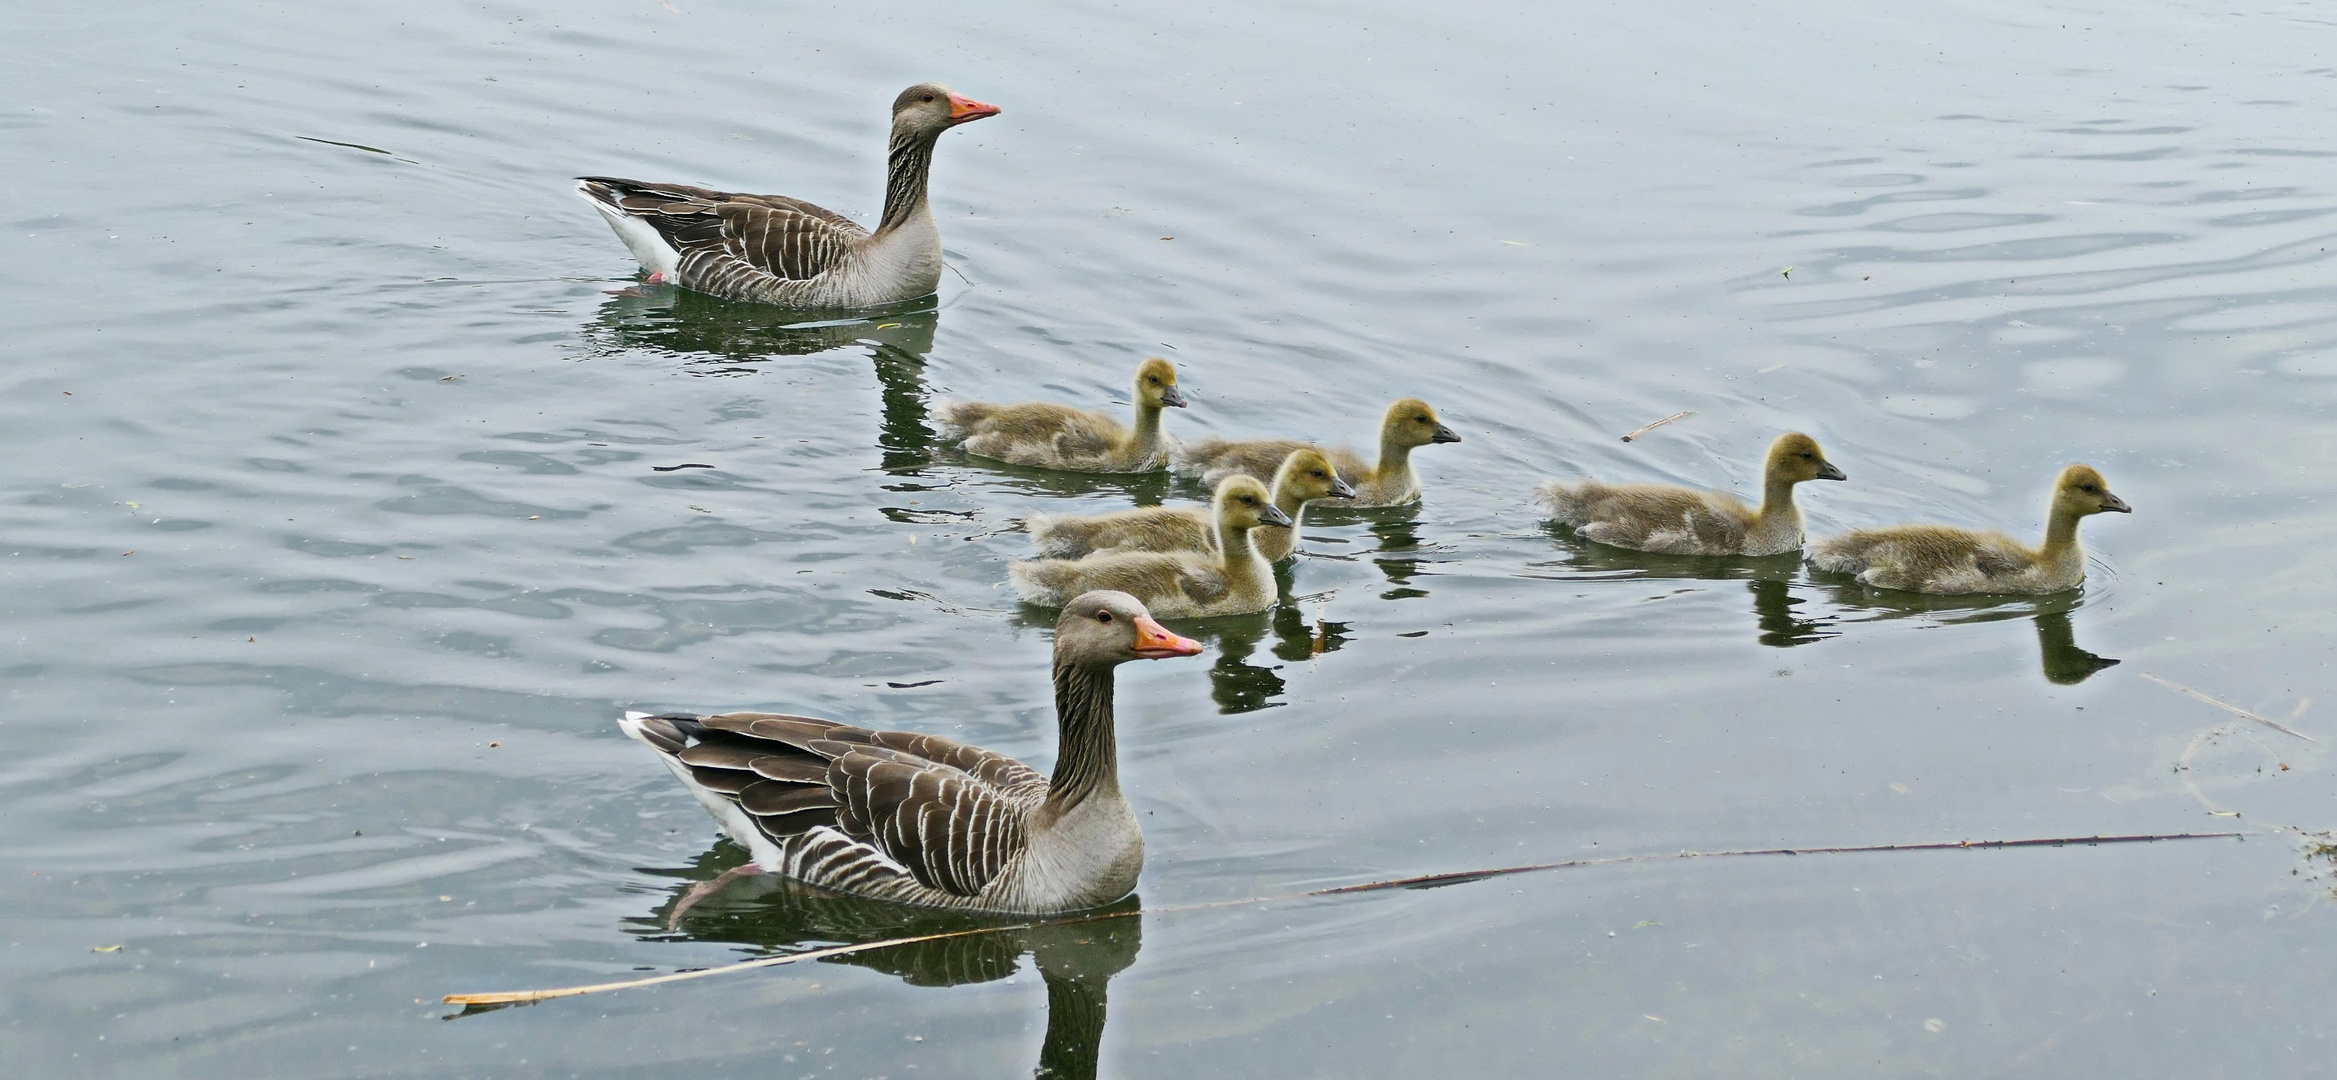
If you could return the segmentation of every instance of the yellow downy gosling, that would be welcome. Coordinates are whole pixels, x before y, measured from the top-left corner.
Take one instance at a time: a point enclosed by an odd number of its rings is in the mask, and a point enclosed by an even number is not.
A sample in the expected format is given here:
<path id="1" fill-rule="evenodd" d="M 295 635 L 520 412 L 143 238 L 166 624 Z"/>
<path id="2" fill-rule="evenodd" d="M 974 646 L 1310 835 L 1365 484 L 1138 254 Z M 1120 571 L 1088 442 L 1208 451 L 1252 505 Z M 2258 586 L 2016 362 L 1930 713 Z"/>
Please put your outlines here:
<path id="1" fill-rule="evenodd" d="M 1265 480 L 1297 449 L 1316 449 L 1334 462 L 1338 475 L 1357 490 L 1351 506 L 1374 507 L 1404 505 L 1420 499 L 1421 485 L 1409 462 L 1412 449 L 1425 445 L 1461 442 L 1460 436 L 1439 420 L 1435 411 L 1422 400 L 1407 398 L 1392 403 L 1383 418 L 1378 462 L 1369 464 L 1351 450 L 1324 447 L 1297 440 L 1240 440 L 1206 439 L 1176 451 L 1174 468 L 1180 473 L 1199 476 L 1205 484 L 1215 484 L 1227 475 L 1242 474 Z"/>
<path id="2" fill-rule="evenodd" d="M 1212 507 L 1143 507 L 1096 515 L 1031 514 L 1024 525 L 1041 555 L 1058 558 L 1079 558 L 1105 550 L 1166 552 L 1215 550 L 1215 529 Z M 1303 448 L 1288 455 L 1275 475 L 1271 489 L 1272 503 L 1291 520 L 1291 527 L 1252 533 L 1252 542 L 1269 562 L 1278 562 L 1293 555 L 1305 504 L 1321 498 L 1352 498 L 1356 490 L 1337 475 L 1331 462 L 1315 448 Z"/>
<path id="3" fill-rule="evenodd" d="M 1877 588 L 1950 595 L 1987 594 L 2045 594 L 2075 589 L 2084 581 L 2085 555 L 2076 538 L 2080 519 L 2101 512 L 2129 513 L 2131 508 L 2109 489 L 2097 470 L 2078 463 L 2062 470 L 2055 487 L 2043 545 L 2033 549 L 2000 532 L 1933 525 L 1914 525 L 1858 530 L 1820 539 L 1811 545 L 1808 560 L 1817 569 L 1854 574 L 1862 584 Z"/>
<path id="4" fill-rule="evenodd" d="M 1757 510 L 1730 494 L 1659 484 L 1608 485 L 1594 480 L 1545 482 L 1534 495 L 1558 522 L 1570 526 L 1584 539 L 1619 547 L 1669 554 L 1765 556 L 1798 550 L 1803 544 L 1804 526 L 1793 496 L 1794 486 L 1809 479 L 1846 480 L 1845 474 L 1826 460 L 1816 441 L 1803 433 L 1786 433 L 1772 444 L 1764 467 L 1764 500 Z"/>
<path id="5" fill-rule="evenodd" d="M 1009 577 L 1024 602 L 1059 607 L 1073 597 L 1095 589 L 1117 590 L 1135 596 L 1160 618 L 1182 618 L 1238 614 L 1268 610 L 1278 601 L 1271 565 L 1252 543 L 1251 530 L 1262 527 L 1290 528 L 1290 518 L 1272 504 L 1265 485 L 1250 477 L 1236 475 L 1219 484 L 1213 502 L 1218 539 L 1215 551 L 1156 552 L 1104 551 L 1079 560 L 1047 559 L 1019 562 L 1010 566 Z"/>
<path id="6" fill-rule="evenodd" d="M 1166 468 L 1174 442 L 1162 434 L 1160 420 L 1163 407 L 1186 407 L 1172 363 L 1155 356 L 1139 365 L 1134 382 L 1134 424 L 1132 429 L 1101 413 L 1045 402 L 1010 404 L 949 400 L 938 402 L 933 410 L 951 436 L 961 439 L 968 454 L 1029 466 L 1079 472 L 1114 473 L 1151 472 Z"/>

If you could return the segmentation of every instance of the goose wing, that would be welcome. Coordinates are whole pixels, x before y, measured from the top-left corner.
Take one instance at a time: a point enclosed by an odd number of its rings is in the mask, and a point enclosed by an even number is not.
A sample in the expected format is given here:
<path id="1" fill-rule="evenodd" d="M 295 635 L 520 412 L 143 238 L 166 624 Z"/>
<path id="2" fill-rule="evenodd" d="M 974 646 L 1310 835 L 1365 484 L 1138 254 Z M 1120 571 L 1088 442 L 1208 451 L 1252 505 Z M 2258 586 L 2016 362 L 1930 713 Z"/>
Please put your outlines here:
<path id="1" fill-rule="evenodd" d="M 871 730 L 827 720 L 783 714 L 733 713 L 710 716 L 665 715 L 637 721 L 645 741 L 684 764 L 698 787 L 745 810 L 764 834 L 779 842 L 824 825 L 885 855 L 922 884 L 958 895 L 975 896 L 1025 847 L 1027 811 L 1045 797 L 1046 777 L 1014 758 L 938 736 Z"/>
<path id="2" fill-rule="evenodd" d="M 581 181 L 588 196 L 605 207 L 648 224 L 680 254 L 688 277 L 718 287 L 709 291 L 736 291 L 737 286 L 768 280 L 806 280 L 825 272 L 869 233 L 844 216 L 801 200 L 775 196 L 723 192 L 683 185 L 651 184 L 611 177 L 585 177 Z"/>

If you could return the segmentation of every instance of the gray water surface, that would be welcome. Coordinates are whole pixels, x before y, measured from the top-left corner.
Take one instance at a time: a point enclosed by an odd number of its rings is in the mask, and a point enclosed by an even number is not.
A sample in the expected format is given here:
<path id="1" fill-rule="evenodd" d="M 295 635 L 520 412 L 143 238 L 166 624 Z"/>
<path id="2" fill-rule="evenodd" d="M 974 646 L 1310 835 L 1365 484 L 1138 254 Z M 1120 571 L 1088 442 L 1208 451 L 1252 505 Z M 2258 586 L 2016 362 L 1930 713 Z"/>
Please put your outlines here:
<path id="1" fill-rule="evenodd" d="M 1464 5 L 445 4 L 22 6 L 6 13 L 7 356 L 0 435 L 0 1064 L 24 1077 L 1551 1076 L 2307 1076 L 2331 1060 L 2331 823 L 2337 345 L 2332 27 L 2311 5 L 1848 4 Z M 1050 761 L 1049 623 L 1003 586 L 1022 514 L 1194 498 L 1165 477 L 1067 478 L 965 460 L 934 437 L 926 405 L 942 394 L 1111 405 L 1148 354 L 1174 357 L 1191 401 L 1171 431 L 1366 440 L 1389 399 L 1426 397 L 1466 441 L 1421 451 L 1421 506 L 1312 519 L 1277 613 L 1184 625 L 1210 652 L 1123 671 L 1122 770 L 1150 843 L 1140 903 L 1152 909 L 1520 862 L 1731 849 L 2240 830 L 2245 840 L 1991 851 L 1677 860 L 1608 865 L 1413 891 L 1149 915 L 444 1019 L 441 994 L 606 982 L 947 923 L 750 881 L 671 919 L 680 894 L 743 858 L 614 718 L 624 708 L 774 708 L 942 733 Z M 1650 557 L 1577 544 L 1527 503 L 1535 481 L 1579 474 L 1750 489 L 1770 437 L 1807 430 L 1852 479 L 1803 491 L 1815 531 L 1924 519 L 2034 533 L 2056 468 L 2094 463 L 2137 511 L 2087 523 L 2092 573 L 2081 597 L 1912 603 L 1773 561 Z M 649 286 L 567 178 L 593 172 L 792 194 L 871 220 L 879 206 L 885 102 L 925 78 L 1004 107 L 939 147 L 935 200 L 953 272 L 935 303 L 825 326 Z M 2169 682 L 2295 727 L 2309 742 L 2176 692 Z M 1624 445 L 1618 435 L 1684 409 L 1697 415 Z"/>

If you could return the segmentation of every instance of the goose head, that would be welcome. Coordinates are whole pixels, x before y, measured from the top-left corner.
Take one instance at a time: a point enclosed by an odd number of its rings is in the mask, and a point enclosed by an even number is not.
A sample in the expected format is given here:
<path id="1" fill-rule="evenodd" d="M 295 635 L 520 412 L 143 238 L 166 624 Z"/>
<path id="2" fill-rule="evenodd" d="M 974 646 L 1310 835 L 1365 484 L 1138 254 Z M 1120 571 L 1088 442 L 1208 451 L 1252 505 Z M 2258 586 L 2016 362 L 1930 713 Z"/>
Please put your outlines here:
<path id="1" fill-rule="evenodd" d="M 1442 443 L 1456 443 L 1461 441 L 1460 436 L 1440 421 L 1434 409 L 1425 402 L 1415 398 L 1406 398 L 1394 402 L 1383 416 L 1382 443 L 1411 447 Z"/>
<path id="2" fill-rule="evenodd" d="M 2130 513 L 2131 509 L 2121 498 L 2111 492 L 2101 474 L 2090 466 L 2075 464 L 2064 469 L 2057 481 L 2054 498 L 2054 513 L 2085 516 L 2103 512 Z"/>
<path id="3" fill-rule="evenodd" d="M 1215 517 L 1221 526 L 1245 529 L 1261 527 L 1291 527 L 1293 523 L 1287 514 L 1275 506 L 1265 485 L 1253 477 L 1237 473 L 1221 481 L 1213 499 Z"/>
<path id="4" fill-rule="evenodd" d="M 1813 438 L 1801 433 L 1789 433 L 1778 438 L 1770 448 L 1765 465 L 1765 477 L 1771 482 L 1782 481 L 1791 485 L 1811 480 L 1847 480 L 1846 475 L 1826 459 L 1818 444 Z"/>
<path id="5" fill-rule="evenodd" d="M 1291 452 L 1276 472 L 1273 489 L 1292 494 L 1300 503 L 1325 498 L 1353 498 L 1357 494 L 1355 488 L 1337 475 L 1335 468 L 1328 458 L 1317 449 L 1304 448 Z"/>
<path id="6" fill-rule="evenodd" d="M 999 107 L 970 99 L 936 83 L 924 83 L 904 89 L 892 105 L 895 130 L 908 130 L 936 135 L 943 130 L 1000 113 Z"/>
<path id="7" fill-rule="evenodd" d="M 1054 643 L 1056 666 L 1110 666 L 1134 660 L 1197 655 L 1204 646 L 1165 629 L 1152 617 L 1143 602 L 1124 592 L 1099 589 L 1076 596 L 1060 613 Z"/>
<path id="8" fill-rule="evenodd" d="M 1172 363 L 1165 358 L 1153 357 L 1145 360 L 1137 370 L 1135 381 L 1135 400 L 1138 408 L 1187 407 L 1187 401 L 1177 386 L 1177 373 Z"/>

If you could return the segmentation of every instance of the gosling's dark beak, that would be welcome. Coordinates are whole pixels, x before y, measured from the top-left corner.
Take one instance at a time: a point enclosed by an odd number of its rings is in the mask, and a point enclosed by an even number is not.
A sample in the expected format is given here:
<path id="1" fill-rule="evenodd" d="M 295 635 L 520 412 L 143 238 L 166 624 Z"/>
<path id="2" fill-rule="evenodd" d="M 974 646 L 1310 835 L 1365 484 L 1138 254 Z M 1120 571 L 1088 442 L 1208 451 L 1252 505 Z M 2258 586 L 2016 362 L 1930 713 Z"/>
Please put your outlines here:
<path id="1" fill-rule="evenodd" d="M 1293 523 L 1287 514 L 1272 504 L 1267 504 L 1261 508 L 1260 516 L 1261 524 L 1266 526 L 1286 528 L 1292 527 Z"/>
<path id="2" fill-rule="evenodd" d="M 1187 399 L 1176 386 L 1172 385 L 1164 389 L 1160 400 L 1165 407 L 1187 407 Z"/>
<path id="3" fill-rule="evenodd" d="M 1830 462 L 1824 462 L 1816 478 L 1823 480 L 1846 481 L 1847 475 Z"/>
<path id="4" fill-rule="evenodd" d="M 2102 497 L 2102 510 L 2109 512 L 2132 513 L 2131 507 L 2119 497 L 2113 494 L 2105 492 Z"/>
<path id="5" fill-rule="evenodd" d="M 1334 475 L 1329 497 L 1351 499 L 1357 497 L 1357 491 L 1353 486 L 1342 478 Z"/>
<path id="6" fill-rule="evenodd" d="M 1448 426 L 1440 423 L 1436 428 L 1431 440 L 1433 444 L 1456 443 L 1462 441 L 1460 436 Z"/>

